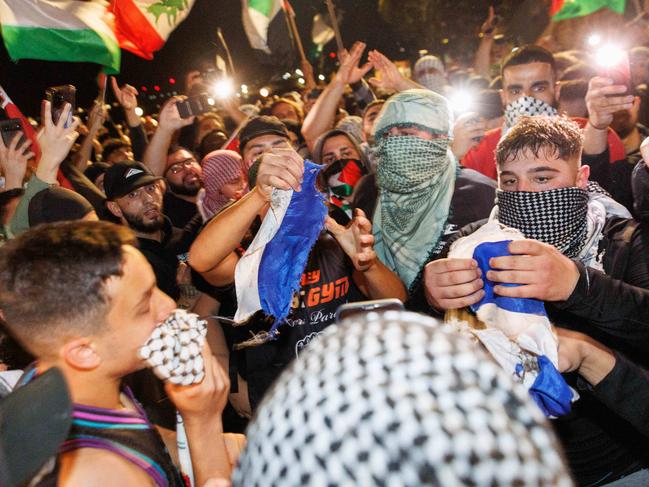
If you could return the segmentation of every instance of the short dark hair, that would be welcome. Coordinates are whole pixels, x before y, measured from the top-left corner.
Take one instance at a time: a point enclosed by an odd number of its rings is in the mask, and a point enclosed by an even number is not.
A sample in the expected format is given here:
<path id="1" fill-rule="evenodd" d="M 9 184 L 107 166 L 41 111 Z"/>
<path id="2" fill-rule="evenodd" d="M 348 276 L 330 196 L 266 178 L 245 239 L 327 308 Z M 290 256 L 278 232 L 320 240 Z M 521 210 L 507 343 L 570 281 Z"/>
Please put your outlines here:
<path id="1" fill-rule="evenodd" d="M 513 66 L 529 64 L 536 62 L 546 63 L 551 66 L 554 79 L 557 80 L 557 69 L 556 62 L 552 53 L 549 51 L 539 46 L 533 45 L 526 45 L 519 48 L 514 49 L 504 60 L 501 67 L 501 75 L 504 80 L 504 72 L 506 68 Z"/>
<path id="2" fill-rule="evenodd" d="M 123 148 L 131 148 L 130 144 L 127 143 L 120 139 L 115 138 L 111 138 L 104 142 L 102 146 L 102 160 L 107 160 L 112 153 Z"/>
<path id="3" fill-rule="evenodd" d="M 105 281 L 112 276 L 121 276 L 124 256 L 123 245 L 136 245 L 135 235 L 125 227 L 106 222 L 75 221 L 43 225 L 27 231 L 0 248 L 0 304 L 8 329 L 28 350 L 36 355 L 41 354 L 61 332 L 99 333 L 110 305 L 105 288 Z"/>
<path id="4" fill-rule="evenodd" d="M 588 89 L 588 81 L 583 79 L 574 79 L 576 80 L 562 81 L 560 83 L 560 90 L 559 99 L 560 101 L 580 99 L 584 99 L 587 93 Z"/>
<path id="5" fill-rule="evenodd" d="M 552 154 L 561 159 L 568 160 L 575 158 L 580 158 L 583 144 L 583 136 L 578 124 L 564 117 L 522 117 L 517 124 L 512 127 L 496 147 L 496 162 L 499 167 L 514 159 L 523 152 L 529 151 L 536 157 L 541 157 L 542 151 L 546 154 Z"/>
<path id="6" fill-rule="evenodd" d="M 365 107 L 362 112 L 362 118 L 364 118 L 368 110 L 373 107 L 378 105 L 382 105 L 385 104 L 386 100 L 382 98 L 379 98 L 372 101 L 368 104 Z"/>

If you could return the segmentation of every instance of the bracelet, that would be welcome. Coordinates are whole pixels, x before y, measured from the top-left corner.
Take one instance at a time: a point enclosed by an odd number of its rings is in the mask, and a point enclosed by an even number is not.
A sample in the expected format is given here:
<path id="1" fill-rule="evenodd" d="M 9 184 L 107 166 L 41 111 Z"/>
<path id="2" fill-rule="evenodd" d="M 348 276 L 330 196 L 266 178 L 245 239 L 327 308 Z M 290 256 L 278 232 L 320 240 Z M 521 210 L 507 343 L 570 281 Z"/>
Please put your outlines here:
<path id="1" fill-rule="evenodd" d="M 590 118 L 589 118 L 587 123 L 592 127 L 597 130 L 601 131 L 606 130 L 608 129 L 608 125 L 602 128 L 596 126 L 591 122 Z"/>

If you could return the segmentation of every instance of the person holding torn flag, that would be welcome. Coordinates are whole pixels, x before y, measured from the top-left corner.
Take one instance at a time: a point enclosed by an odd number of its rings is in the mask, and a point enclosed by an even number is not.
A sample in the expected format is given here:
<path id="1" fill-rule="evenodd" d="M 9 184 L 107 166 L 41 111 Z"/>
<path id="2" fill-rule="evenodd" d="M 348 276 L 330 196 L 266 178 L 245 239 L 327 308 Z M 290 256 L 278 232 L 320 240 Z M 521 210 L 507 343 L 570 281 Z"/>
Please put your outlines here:
<path id="1" fill-rule="evenodd" d="M 642 331 L 586 320 L 570 312 L 570 306 L 563 306 L 582 285 L 589 269 L 596 269 L 633 286 L 649 289 L 649 268 L 643 227 L 633 220 L 621 217 L 620 207 L 604 195 L 587 191 L 589 168 L 580 164 L 583 136 L 579 128 L 566 118 L 522 118 L 499 143 L 496 153 L 499 179 L 495 207 L 489 220 L 477 222 L 464 228 L 438 259 L 426 265 L 422 287 L 412 300 L 411 306 L 427 306 L 430 313 L 436 314 L 469 306 L 476 310 L 479 321 L 477 335 L 489 334 L 495 326 L 509 339 L 510 349 L 495 339 L 487 347 L 502 365 L 519 349 L 531 351 L 533 357 L 543 356 L 561 371 L 567 383 L 579 391 L 580 399 L 573 403 L 570 412 L 553 421 L 576 479 L 579 485 L 600 485 L 647 468 L 647 455 L 637 448 L 647 441 L 601 397 L 616 394 L 624 386 L 618 381 L 607 381 L 606 377 L 614 372 L 620 353 L 646 368 L 647 343 L 637 339 Z M 593 356 L 598 373 L 587 372 L 585 358 L 573 344 L 574 335 L 561 330 L 556 339 L 549 324 L 584 334 L 595 344 Z M 559 380 L 540 384 L 546 397 L 563 400 L 563 413 L 568 410 Z M 548 363 L 526 364 L 529 353 L 523 353 L 520 363 L 510 362 L 513 377 L 520 376 L 534 368 L 543 369 Z M 632 303 L 617 303 L 612 295 L 608 306 L 626 306 Z"/>
<path id="2" fill-rule="evenodd" d="M 303 160 L 291 147 L 285 127 L 276 117 L 261 116 L 251 119 L 240 133 L 240 148 L 244 161 L 254 161 L 257 171 L 250 183 L 251 192 L 211 220 L 195 241 L 190 251 L 189 262 L 211 284 L 218 287 L 236 287 L 238 308 L 235 320 L 240 324 L 231 330 L 236 351 L 230 350 L 230 364 L 236 363 L 239 391 L 245 390 L 248 396 L 237 410 L 244 416 L 249 415 L 273 381 L 313 338 L 333 322 L 336 309 L 342 304 L 367 299 L 390 298 L 406 299 L 406 290 L 399 278 L 377 259 L 370 223 L 361 211 L 357 211 L 351 224 L 346 229 L 328 217 L 323 197 L 315 185 L 321 166 Z M 241 247 L 258 217 L 264 220 L 244 253 Z"/>

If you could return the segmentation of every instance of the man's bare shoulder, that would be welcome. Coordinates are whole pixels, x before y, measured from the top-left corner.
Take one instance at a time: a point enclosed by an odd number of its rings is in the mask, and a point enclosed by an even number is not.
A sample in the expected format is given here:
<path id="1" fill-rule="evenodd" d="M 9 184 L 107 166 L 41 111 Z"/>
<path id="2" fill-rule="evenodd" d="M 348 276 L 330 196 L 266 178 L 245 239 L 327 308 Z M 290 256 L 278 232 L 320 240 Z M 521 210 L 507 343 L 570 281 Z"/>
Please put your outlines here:
<path id="1" fill-rule="evenodd" d="M 82 448 L 60 455 L 60 470 L 58 485 L 65 487 L 73 487 L 82 486 L 87 487 L 111 485 L 130 486 L 154 486 L 153 479 L 143 470 L 127 460 L 112 452 L 95 448 Z"/>

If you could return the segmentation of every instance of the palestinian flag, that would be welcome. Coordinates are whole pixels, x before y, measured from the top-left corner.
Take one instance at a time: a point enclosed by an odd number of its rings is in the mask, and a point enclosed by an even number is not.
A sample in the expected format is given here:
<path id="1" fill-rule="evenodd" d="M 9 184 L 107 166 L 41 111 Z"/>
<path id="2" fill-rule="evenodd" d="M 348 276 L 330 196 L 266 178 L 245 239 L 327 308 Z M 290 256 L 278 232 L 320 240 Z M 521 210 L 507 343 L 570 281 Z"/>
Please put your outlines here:
<path id="1" fill-rule="evenodd" d="M 293 61 L 293 48 L 285 14 L 282 0 L 242 0 L 242 17 L 243 25 L 251 47 L 256 50 L 259 59 L 262 63 L 274 65 L 278 67 L 291 66 Z"/>
<path id="2" fill-rule="evenodd" d="M 626 0 L 552 0 L 550 11 L 553 21 L 559 21 L 573 18 L 586 16 L 605 8 L 609 9 L 620 14 L 624 14 L 626 4 Z"/>
<path id="3" fill-rule="evenodd" d="M 53 61 L 91 62 L 103 65 L 108 73 L 119 73 L 121 53 L 116 37 L 108 21 L 106 9 L 108 5 L 104 0 L 0 0 L 0 22 L 4 43 L 12 60 L 27 59 L 36 59 Z"/>
<path id="4" fill-rule="evenodd" d="M 164 44 L 173 30 L 186 18 L 194 4 L 195 0 L 112 0 L 109 9 L 114 15 L 114 29 L 120 47 L 146 59 L 153 59 L 153 53 L 159 50 Z"/>

